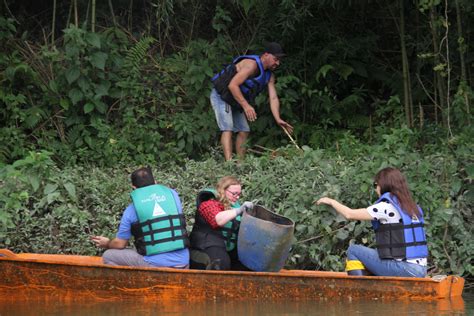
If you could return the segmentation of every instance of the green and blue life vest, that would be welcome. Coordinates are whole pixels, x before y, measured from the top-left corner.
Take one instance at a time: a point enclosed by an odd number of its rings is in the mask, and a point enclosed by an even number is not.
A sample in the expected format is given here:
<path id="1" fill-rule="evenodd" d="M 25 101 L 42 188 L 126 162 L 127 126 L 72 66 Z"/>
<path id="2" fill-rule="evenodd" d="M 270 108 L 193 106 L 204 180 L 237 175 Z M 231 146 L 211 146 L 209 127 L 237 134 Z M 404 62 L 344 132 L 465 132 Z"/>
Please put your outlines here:
<path id="1" fill-rule="evenodd" d="M 423 212 L 420 207 L 421 218 L 413 218 L 407 214 L 402 210 L 396 197 L 388 192 L 382 195 L 376 202 L 377 203 L 385 201 L 393 205 L 399 213 L 403 223 L 398 223 L 382 224 L 378 221 L 373 220 L 372 225 L 375 231 L 376 239 L 376 246 L 380 259 L 402 259 L 425 258 L 428 256 L 428 250 L 424 226 Z"/>
<path id="2" fill-rule="evenodd" d="M 224 101 L 236 109 L 241 109 L 241 105 L 236 101 L 228 88 L 230 82 L 237 72 L 236 67 L 237 63 L 244 59 L 252 59 L 256 61 L 260 73 L 254 77 L 246 79 L 240 86 L 241 91 L 248 103 L 254 105 L 256 96 L 265 89 L 271 77 L 272 73 L 270 70 L 265 70 L 261 61 L 260 56 L 256 55 L 243 55 L 234 59 L 232 63 L 228 65 L 211 79 L 214 87 Z"/>
<path id="3" fill-rule="evenodd" d="M 178 207 L 171 189 L 162 185 L 155 184 L 136 189 L 130 194 L 138 217 L 138 221 L 132 225 L 132 234 L 135 240 L 135 245 L 138 253 L 148 256 L 187 248 L 189 245 L 184 214 L 178 212 Z"/>

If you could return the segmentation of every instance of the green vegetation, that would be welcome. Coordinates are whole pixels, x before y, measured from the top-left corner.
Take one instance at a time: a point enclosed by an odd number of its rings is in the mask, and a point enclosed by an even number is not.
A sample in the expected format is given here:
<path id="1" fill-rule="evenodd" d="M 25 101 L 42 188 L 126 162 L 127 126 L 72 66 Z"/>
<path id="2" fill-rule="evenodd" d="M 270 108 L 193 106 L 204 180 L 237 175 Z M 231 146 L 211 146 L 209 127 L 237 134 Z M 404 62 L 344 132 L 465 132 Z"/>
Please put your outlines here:
<path id="1" fill-rule="evenodd" d="M 194 0 L 132 1 L 91 1 L 81 0 L 43 2 L 6 0 L 1 3 L 0 23 L 0 246 L 19 251 L 58 253 L 98 254 L 88 239 L 89 234 L 113 235 L 129 198 L 128 174 L 137 166 L 150 164 L 159 180 L 179 190 L 190 226 L 193 220 L 195 192 L 214 183 L 222 175 L 235 174 L 245 182 L 245 199 L 254 199 L 297 222 L 297 240 L 288 263 L 291 267 L 341 270 L 349 241 L 372 244 L 370 229 L 367 224 L 345 222 L 328 208 L 315 206 L 313 200 L 326 194 L 359 208 L 375 200 L 371 187 L 372 178 L 378 169 L 388 165 L 399 167 L 405 172 L 418 202 L 427 212 L 431 271 L 473 276 L 472 218 L 474 165 L 472 116 L 473 46 L 474 19 L 471 1 L 336 1 L 260 0 L 209 2 Z M 274 123 L 264 94 L 257 99 L 258 120 L 251 125 L 250 154 L 240 165 L 224 164 L 218 148 L 218 133 L 208 98 L 211 76 L 235 56 L 247 52 L 259 53 L 265 41 L 280 41 L 288 54 L 277 73 L 277 86 L 283 118 L 295 126 L 295 138 L 305 152 L 296 151 L 284 133 Z"/>

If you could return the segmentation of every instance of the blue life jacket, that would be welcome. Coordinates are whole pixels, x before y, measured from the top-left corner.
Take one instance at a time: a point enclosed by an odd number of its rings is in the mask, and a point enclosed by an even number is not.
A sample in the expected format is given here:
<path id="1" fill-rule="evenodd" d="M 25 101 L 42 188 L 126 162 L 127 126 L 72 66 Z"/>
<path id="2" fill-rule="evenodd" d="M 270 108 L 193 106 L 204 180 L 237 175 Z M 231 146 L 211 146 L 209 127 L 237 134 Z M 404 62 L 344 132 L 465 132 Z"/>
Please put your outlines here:
<path id="1" fill-rule="evenodd" d="M 230 82 L 237 72 L 236 67 L 237 63 L 244 59 L 252 59 L 256 61 L 260 73 L 255 77 L 246 79 L 243 84 L 240 85 L 240 89 L 244 97 L 248 103 L 254 105 L 256 96 L 265 89 L 271 77 L 272 73 L 270 70 L 265 70 L 259 56 L 257 55 L 243 55 L 234 59 L 233 64 L 228 65 L 211 79 L 216 90 L 224 101 L 236 109 L 241 109 L 241 105 L 236 101 L 228 88 Z"/>
<path id="2" fill-rule="evenodd" d="M 424 226 L 423 211 L 418 206 L 421 216 L 418 221 L 405 213 L 401 208 L 397 198 L 389 192 L 385 192 L 376 202 L 377 203 L 384 201 L 389 203 L 394 206 L 401 216 L 402 223 L 381 224 L 379 221 L 373 220 L 372 225 L 375 231 L 377 251 L 381 259 L 401 259 L 424 258 L 428 256 L 428 251 Z"/>
<path id="3" fill-rule="evenodd" d="M 165 186 L 156 184 L 135 189 L 131 194 L 132 200 L 137 213 L 138 221 L 132 224 L 131 232 L 134 237 L 134 243 L 139 254 L 148 256 L 182 249 L 189 247 L 189 242 L 186 230 L 186 222 L 183 214 L 178 212 L 178 207 L 171 190 Z"/>

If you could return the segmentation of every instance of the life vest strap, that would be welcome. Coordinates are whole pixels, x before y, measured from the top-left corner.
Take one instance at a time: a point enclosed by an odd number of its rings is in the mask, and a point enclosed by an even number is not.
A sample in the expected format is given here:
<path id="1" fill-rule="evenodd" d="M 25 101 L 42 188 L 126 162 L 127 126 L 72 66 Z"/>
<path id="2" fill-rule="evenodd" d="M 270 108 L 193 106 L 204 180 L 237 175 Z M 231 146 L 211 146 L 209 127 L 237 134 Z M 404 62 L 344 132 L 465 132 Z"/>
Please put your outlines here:
<path id="1" fill-rule="evenodd" d="M 235 243 L 237 240 L 237 236 L 236 236 L 238 229 L 240 225 L 240 222 L 235 219 L 234 218 L 231 222 L 232 224 L 230 228 L 226 227 L 221 227 L 220 229 L 228 235 L 226 236 L 225 237 L 226 243 Z"/>
<path id="2" fill-rule="evenodd" d="M 410 228 L 413 229 L 421 227 L 424 227 L 424 223 L 418 222 L 420 223 L 413 223 L 406 225 L 405 225 L 402 223 L 391 224 L 387 224 L 379 225 L 379 226 L 376 230 L 376 231 L 381 232 L 397 230 L 410 229 Z"/>
<path id="3" fill-rule="evenodd" d="M 149 227 L 151 231 L 151 224 L 152 224 L 163 221 L 168 220 L 170 221 L 170 225 L 171 227 L 175 226 L 172 221 L 175 219 L 179 219 L 180 223 L 179 224 L 185 223 L 185 219 L 184 214 L 180 213 L 180 214 L 173 215 L 169 215 L 160 217 L 147 220 L 141 223 L 140 226 L 144 227 L 149 226 Z"/>
<path id="4" fill-rule="evenodd" d="M 165 242 L 178 240 L 186 238 L 187 240 L 187 234 L 184 214 L 181 214 L 165 216 L 148 220 L 140 224 L 142 228 L 142 237 L 150 236 L 151 240 L 149 241 L 144 241 L 145 245 L 152 245 Z M 152 229 L 152 224 L 166 220 L 170 220 L 170 226 L 168 227 L 157 229 Z M 171 232 L 172 237 L 155 240 L 155 234 L 165 232 Z M 178 219 L 179 222 L 176 226 L 173 222 L 174 219 Z M 146 232 L 143 231 L 143 227 L 148 227 L 150 229 Z M 176 237 L 176 231 L 180 231 L 181 235 Z"/>
<path id="5" fill-rule="evenodd" d="M 189 241 L 187 234 L 184 234 L 180 236 L 174 236 L 166 238 L 158 239 L 160 240 L 143 241 L 143 244 L 146 246 L 153 246 L 157 244 L 164 243 L 172 241 L 183 240 L 186 247 L 189 247 L 190 244 Z"/>
<path id="6" fill-rule="evenodd" d="M 411 242 L 405 243 L 387 244 L 381 244 L 383 245 L 378 244 L 377 243 L 376 248 L 384 249 L 389 248 L 394 248 L 411 247 L 418 246 L 427 245 L 427 242 L 425 241 L 421 241 L 419 242 Z"/>

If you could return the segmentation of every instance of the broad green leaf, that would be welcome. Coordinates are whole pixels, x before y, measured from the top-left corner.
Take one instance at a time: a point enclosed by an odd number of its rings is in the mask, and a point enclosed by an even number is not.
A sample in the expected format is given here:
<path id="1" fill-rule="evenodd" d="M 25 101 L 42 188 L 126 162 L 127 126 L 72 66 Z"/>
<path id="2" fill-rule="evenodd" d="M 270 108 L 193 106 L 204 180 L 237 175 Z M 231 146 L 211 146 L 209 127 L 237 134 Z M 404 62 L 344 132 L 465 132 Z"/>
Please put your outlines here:
<path id="1" fill-rule="evenodd" d="M 47 203 L 50 204 L 56 201 L 59 196 L 60 196 L 60 193 L 58 192 L 54 192 L 52 193 L 47 195 Z"/>
<path id="2" fill-rule="evenodd" d="M 76 66 L 75 66 L 71 68 L 66 72 L 66 78 L 69 84 L 73 83 L 75 81 L 79 78 L 80 74 L 80 69 Z"/>
<path id="3" fill-rule="evenodd" d="M 214 70 L 213 72 L 212 68 L 208 67 L 205 69 L 205 74 L 209 77 L 213 77 L 214 75 Z"/>
<path id="4" fill-rule="evenodd" d="M 83 76 L 84 77 L 79 78 L 79 79 L 77 82 L 78 85 L 83 93 L 87 95 L 87 93 L 90 89 L 91 82 L 90 84 L 91 79 Z"/>
<path id="5" fill-rule="evenodd" d="M 77 200 L 76 189 L 75 185 L 71 183 L 65 183 L 64 186 L 69 195 L 73 200 Z"/>
<path id="6" fill-rule="evenodd" d="M 40 185 L 40 182 L 37 176 L 31 176 L 28 178 L 30 183 L 32 186 L 34 192 L 37 191 Z"/>
<path id="7" fill-rule="evenodd" d="M 73 104 L 75 104 L 83 99 L 83 94 L 79 89 L 75 88 L 74 88 L 70 90 L 68 94 Z"/>
<path id="8" fill-rule="evenodd" d="M 465 169 L 467 173 L 469 179 L 474 179 L 474 164 L 471 164 L 467 166 L 466 167 Z"/>
<path id="9" fill-rule="evenodd" d="M 336 237 L 340 240 L 346 240 L 348 238 L 349 234 L 347 230 L 343 229 L 337 232 Z"/>
<path id="10" fill-rule="evenodd" d="M 100 36 L 96 33 L 87 33 L 85 37 L 86 41 L 93 46 L 97 48 L 100 48 L 101 46 Z"/>
<path id="11" fill-rule="evenodd" d="M 96 97 L 98 98 L 108 95 L 108 92 L 111 85 L 110 81 L 103 80 L 95 87 Z"/>
<path id="12" fill-rule="evenodd" d="M 84 107 L 84 113 L 87 113 L 85 114 L 89 113 L 94 110 L 94 106 L 95 107 L 93 103 L 89 102 L 85 104 Z"/>
<path id="13" fill-rule="evenodd" d="M 50 80 L 48 85 L 52 92 L 56 93 L 58 92 L 58 88 L 56 80 Z"/>
<path id="14" fill-rule="evenodd" d="M 108 56 L 108 55 L 102 52 L 97 52 L 92 55 L 90 61 L 93 66 L 99 69 L 104 70 L 106 61 Z"/>
<path id="15" fill-rule="evenodd" d="M 107 105 L 104 103 L 100 101 L 95 101 L 94 104 L 95 107 L 99 112 L 104 114 L 107 110 Z"/>
<path id="16" fill-rule="evenodd" d="M 316 81 L 319 81 L 320 77 L 322 76 L 324 79 L 329 71 L 334 69 L 335 68 L 331 65 L 327 64 L 323 66 L 319 69 L 319 70 L 316 75 Z"/>
<path id="17" fill-rule="evenodd" d="M 337 68 L 337 72 L 338 72 L 340 76 L 344 78 L 344 80 L 347 80 L 348 76 L 354 72 L 354 69 L 351 67 L 347 65 L 339 65 Z"/>
<path id="18" fill-rule="evenodd" d="M 242 2 L 241 3 L 243 8 L 245 12 L 245 15 L 248 15 L 249 12 L 252 7 L 254 2 L 250 0 L 242 0 Z"/>
<path id="19" fill-rule="evenodd" d="M 61 98 L 59 103 L 62 108 L 66 110 L 69 109 L 70 104 L 68 100 L 63 98 Z"/>
<path id="20" fill-rule="evenodd" d="M 58 187 L 58 185 L 49 183 L 49 184 L 46 185 L 43 192 L 45 194 L 43 195 L 48 195 L 55 191 Z"/>
<path id="21" fill-rule="evenodd" d="M 460 180 L 456 179 L 455 179 L 452 184 L 451 193 L 454 195 L 458 195 L 456 194 L 460 191 L 462 184 L 462 182 Z"/>

